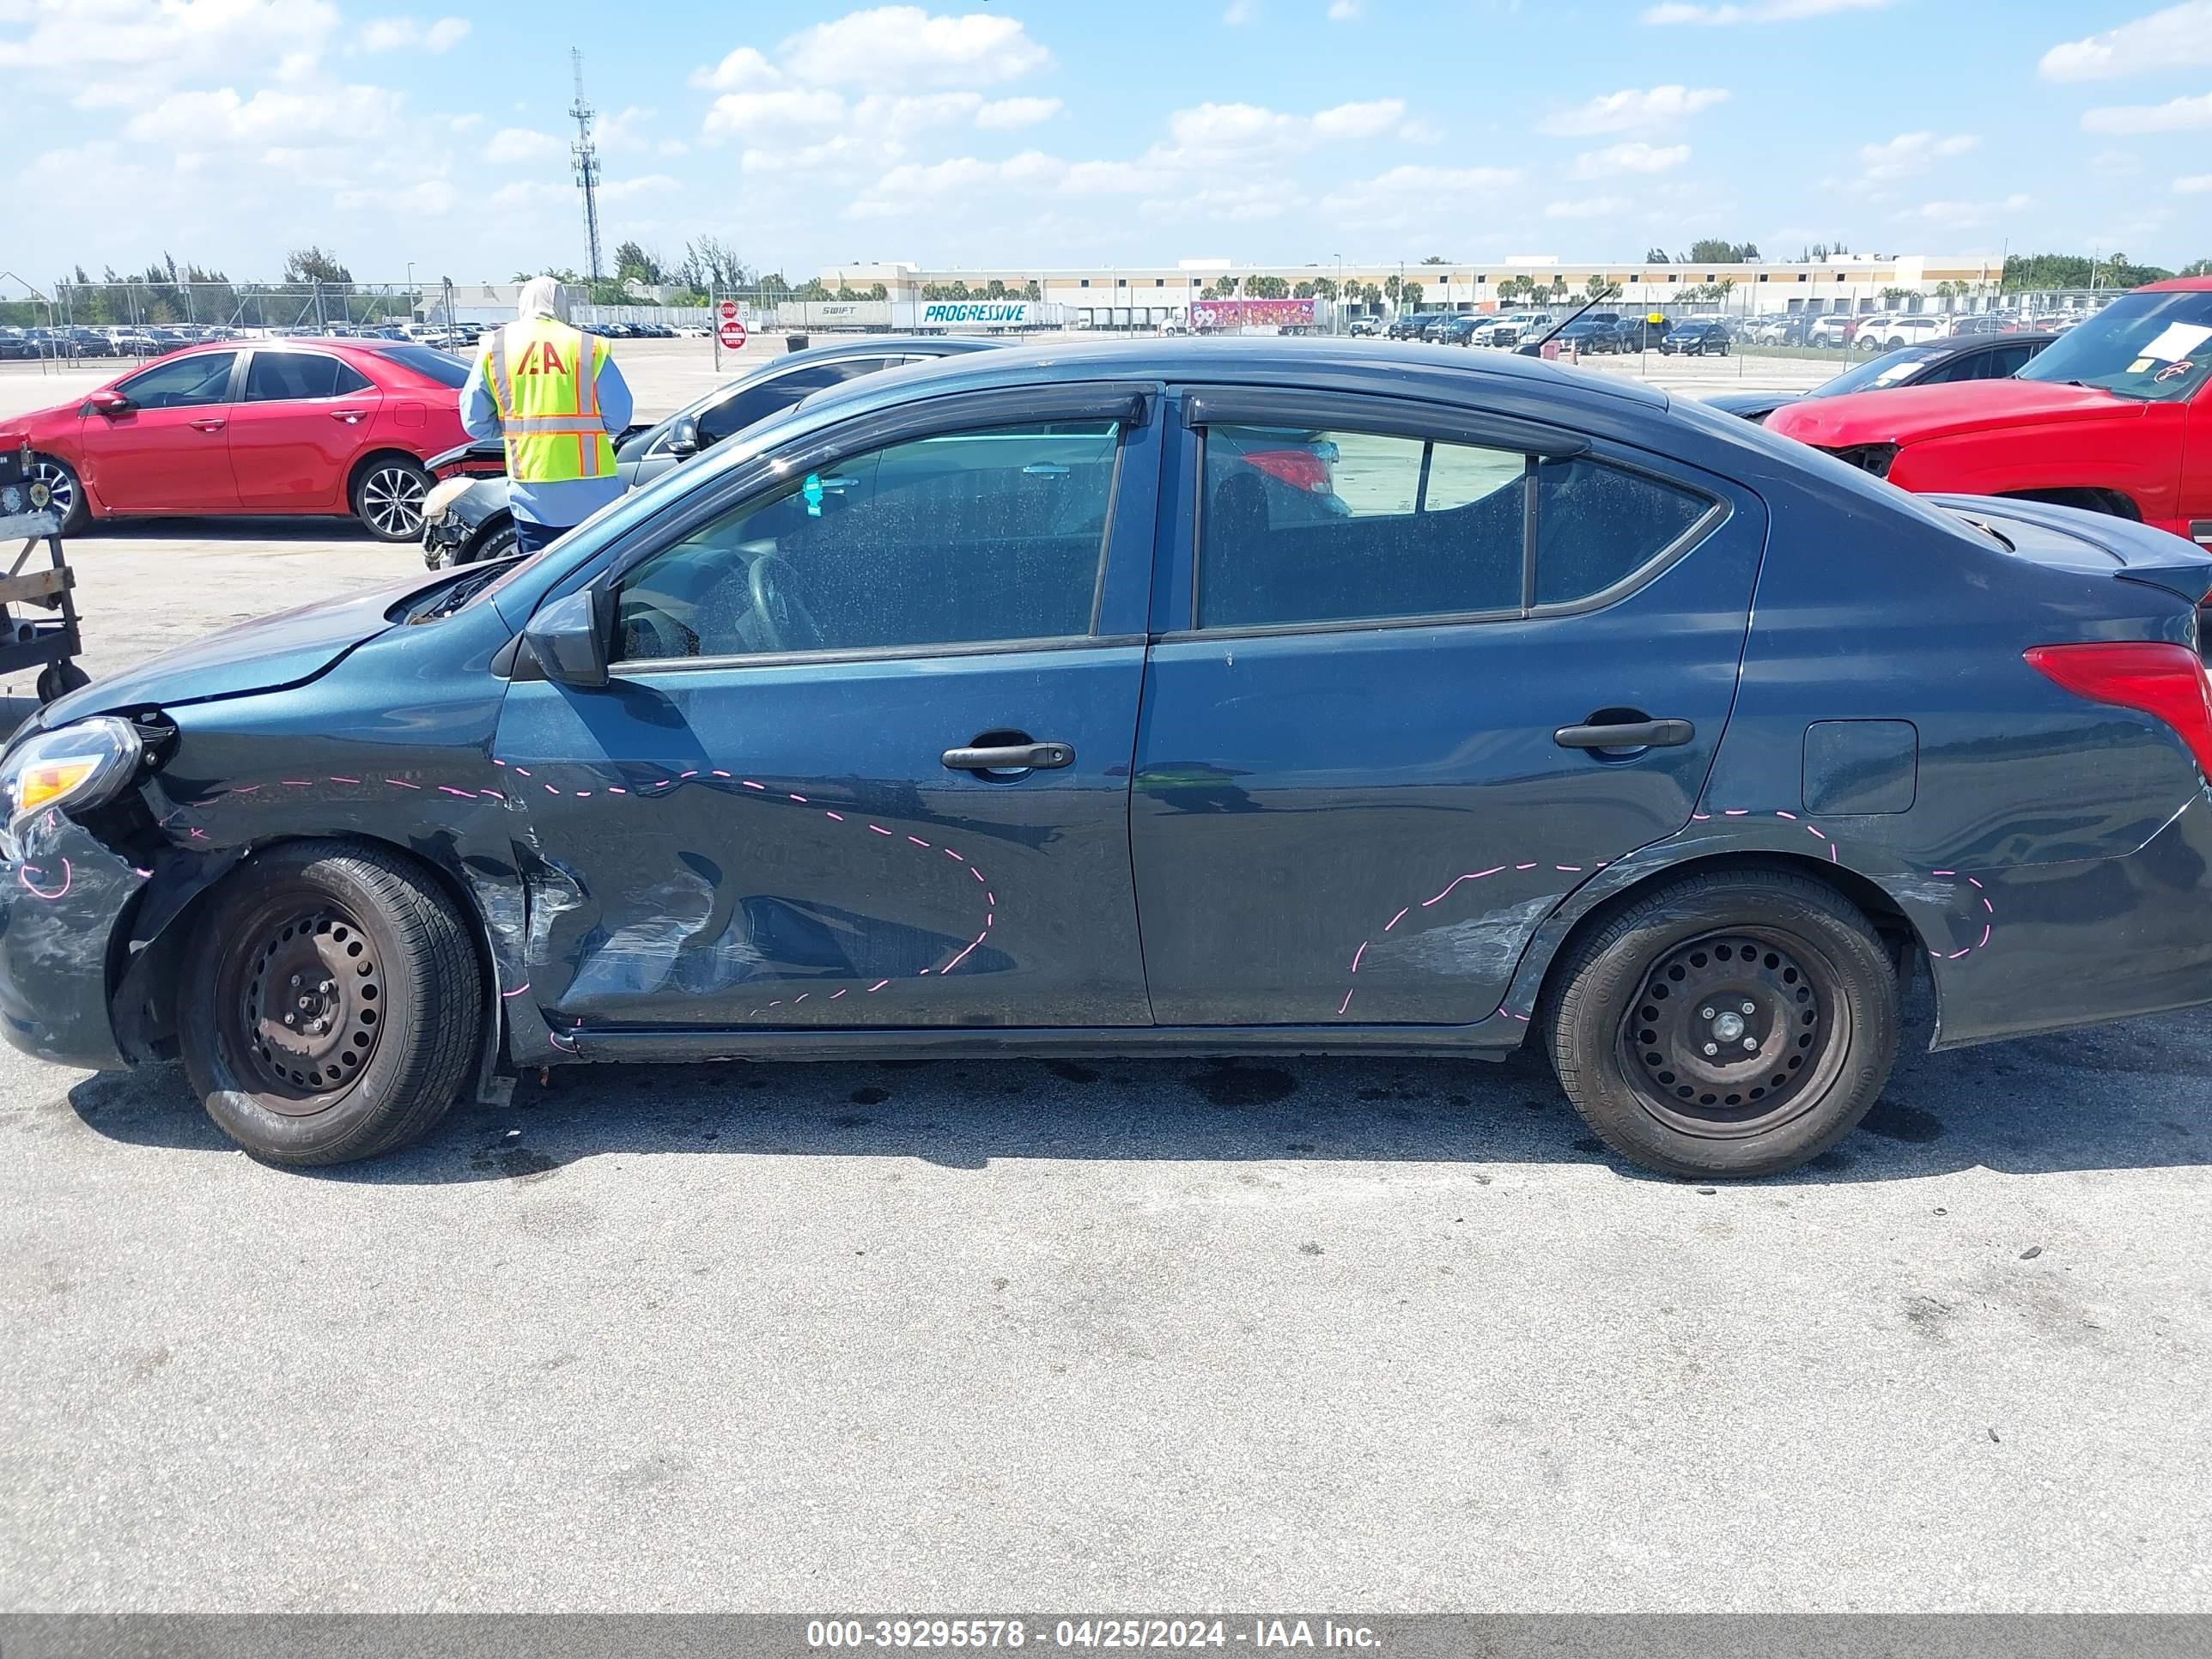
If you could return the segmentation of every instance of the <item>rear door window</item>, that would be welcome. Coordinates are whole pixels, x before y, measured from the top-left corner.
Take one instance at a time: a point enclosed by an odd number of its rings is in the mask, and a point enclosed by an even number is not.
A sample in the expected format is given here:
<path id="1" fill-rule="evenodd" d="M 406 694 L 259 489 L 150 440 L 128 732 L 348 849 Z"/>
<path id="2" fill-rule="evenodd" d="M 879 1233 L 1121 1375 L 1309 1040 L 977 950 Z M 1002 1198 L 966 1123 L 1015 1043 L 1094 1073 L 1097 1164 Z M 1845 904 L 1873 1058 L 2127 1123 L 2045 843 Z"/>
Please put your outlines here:
<path id="1" fill-rule="evenodd" d="M 1206 428 L 1197 550 L 1197 625 L 1202 629 L 1281 627 L 1424 617 L 1520 616 L 1538 609 L 1573 605 L 1605 595 L 1682 549 L 1721 517 L 1711 498 L 1629 467 L 1589 458 L 1542 460 L 1515 450 L 1386 434 L 1217 425 Z"/>
<path id="2" fill-rule="evenodd" d="M 367 379 L 336 357 L 313 352 L 256 350 L 248 366 L 244 399 L 247 403 L 325 398 L 357 392 L 369 386 Z"/>

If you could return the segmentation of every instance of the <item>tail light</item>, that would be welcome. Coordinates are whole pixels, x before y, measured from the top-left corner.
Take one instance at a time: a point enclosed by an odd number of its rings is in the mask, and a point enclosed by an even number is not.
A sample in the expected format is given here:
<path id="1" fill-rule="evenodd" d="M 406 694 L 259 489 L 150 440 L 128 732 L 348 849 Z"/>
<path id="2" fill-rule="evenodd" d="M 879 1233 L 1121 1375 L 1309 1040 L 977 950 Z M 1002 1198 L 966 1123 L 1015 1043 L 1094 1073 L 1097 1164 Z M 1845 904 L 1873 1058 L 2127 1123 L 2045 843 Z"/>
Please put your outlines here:
<path id="1" fill-rule="evenodd" d="M 1325 493 L 1333 487 L 1328 464 L 1318 454 L 1304 448 L 1287 448 L 1249 452 L 1242 458 L 1249 464 L 1288 486 L 1311 492 Z"/>
<path id="2" fill-rule="evenodd" d="M 2178 643 L 2115 641 L 2037 647 L 2025 652 L 2026 661 L 2060 686 L 2089 701 L 2139 710 L 2165 723 L 2185 740 L 2205 776 L 2212 779 L 2212 682 L 2208 682 L 2205 667 L 2196 653 Z"/>

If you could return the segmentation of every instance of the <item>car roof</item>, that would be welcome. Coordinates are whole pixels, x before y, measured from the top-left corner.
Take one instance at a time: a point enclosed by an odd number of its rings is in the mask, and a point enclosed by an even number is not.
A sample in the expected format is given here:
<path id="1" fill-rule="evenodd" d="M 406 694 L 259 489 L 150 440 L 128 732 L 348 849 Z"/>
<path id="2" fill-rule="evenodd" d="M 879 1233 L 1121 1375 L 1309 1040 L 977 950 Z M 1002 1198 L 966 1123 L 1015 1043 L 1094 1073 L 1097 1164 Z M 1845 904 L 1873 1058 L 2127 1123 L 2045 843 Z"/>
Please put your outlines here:
<path id="1" fill-rule="evenodd" d="M 2212 276 L 2174 277 L 2142 285 L 2130 292 L 2212 292 Z"/>
<path id="2" fill-rule="evenodd" d="M 902 401 L 914 396 L 1101 378 L 1127 378 L 1188 385 L 1235 384 L 1382 392 L 1452 403 L 1473 401 L 1485 390 L 1543 398 L 1616 418 L 1626 406 L 1662 410 L 1672 406 L 1668 394 L 1637 382 L 1500 352 L 1470 363 L 1464 350 L 1418 345 L 1389 352 L 1323 337 L 1212 337 L 1152 340 L 1139 338 L 1014 346 L 987 353 L 968 354 L 861 379 L 817 393 L 807 406 Z"/>

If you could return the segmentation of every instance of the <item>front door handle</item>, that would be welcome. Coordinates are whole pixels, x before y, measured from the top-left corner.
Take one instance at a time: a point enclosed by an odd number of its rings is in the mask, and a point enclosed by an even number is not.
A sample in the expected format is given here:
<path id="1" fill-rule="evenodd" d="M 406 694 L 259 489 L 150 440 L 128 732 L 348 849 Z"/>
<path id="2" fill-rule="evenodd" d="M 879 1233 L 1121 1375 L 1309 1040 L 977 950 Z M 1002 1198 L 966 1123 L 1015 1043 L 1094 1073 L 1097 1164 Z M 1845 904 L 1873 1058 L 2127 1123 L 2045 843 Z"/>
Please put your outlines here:
<path id="1" fill-rule="evenodd" d="M 1043 742 L 999 746 L 952 748 L 943 752 L 942 763 L 947 769 L 981 772 L 1001 772 L 1062 769 L 1073 764 L 1074 751 L 1070 744 Z"/>
<path id="2" fill-rule="evenodd" d="M 196 429 L 208 433 L 221 431 L 227 423 L 225 418 L 203 418 L 192 419 L 189 423 Z"/>
<path id="3" fill-rule="evenodd" d="M 1695 730 L 1692 721 L 1678 719 L 1661 719 L 1611 724 L 1589 724 L 1564 726 L 1554 731 L 1554 741 L 1562 747 L 1585 750 L 1623 750 L 1684 745 L 1694 740 Z"/>

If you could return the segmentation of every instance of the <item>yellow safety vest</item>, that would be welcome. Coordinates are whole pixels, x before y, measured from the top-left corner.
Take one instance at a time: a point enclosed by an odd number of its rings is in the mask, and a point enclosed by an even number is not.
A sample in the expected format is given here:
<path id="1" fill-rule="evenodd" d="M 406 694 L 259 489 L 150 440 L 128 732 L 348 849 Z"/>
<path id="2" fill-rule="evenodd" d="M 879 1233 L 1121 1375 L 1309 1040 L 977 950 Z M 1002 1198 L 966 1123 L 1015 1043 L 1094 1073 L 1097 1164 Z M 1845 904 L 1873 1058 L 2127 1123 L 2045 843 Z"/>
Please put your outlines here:
<path id="1" fill-rule="evenodd" d="M 508 477 L 519 483 L 544 483 L 611 477 L 617 463 L 612 441 L 604 425 L 596 391 L 597 376 L 610 351 L 606 343 L 555 319 L 537 319 L 510 323 L 495 333 L 479 363 L 501 420 Z"/>

